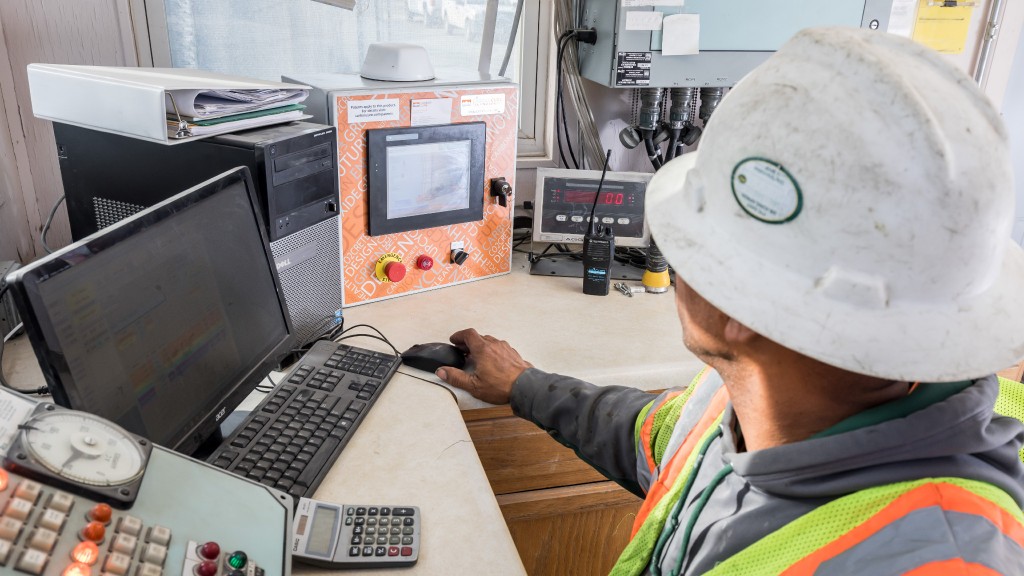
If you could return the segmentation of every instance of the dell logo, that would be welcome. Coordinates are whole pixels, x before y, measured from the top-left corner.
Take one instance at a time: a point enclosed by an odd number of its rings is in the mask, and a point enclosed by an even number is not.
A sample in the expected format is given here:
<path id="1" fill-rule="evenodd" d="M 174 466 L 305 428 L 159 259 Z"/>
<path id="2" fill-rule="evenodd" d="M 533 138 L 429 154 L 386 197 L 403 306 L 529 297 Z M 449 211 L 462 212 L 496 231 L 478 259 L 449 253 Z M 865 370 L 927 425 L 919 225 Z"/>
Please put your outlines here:
<path id="1" fill-rule="evenodd" d="M 291 266 L 291 262 L 290 258 L 285 258 L 280 260 L 275 261 L 276 269 L 280 272 L 282 268 L 286 268 Z"/>

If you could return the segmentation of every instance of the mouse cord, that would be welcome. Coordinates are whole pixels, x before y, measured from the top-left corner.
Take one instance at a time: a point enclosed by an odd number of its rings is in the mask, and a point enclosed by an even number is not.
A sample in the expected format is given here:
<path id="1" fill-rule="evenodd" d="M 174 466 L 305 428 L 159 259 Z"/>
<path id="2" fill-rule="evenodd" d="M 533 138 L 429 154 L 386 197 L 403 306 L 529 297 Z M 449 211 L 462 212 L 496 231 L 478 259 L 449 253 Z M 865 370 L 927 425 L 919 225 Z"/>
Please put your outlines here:
<path id="1" fill-rule="evenodd" d="M 396 355 L 400 357 L 401 353 L 381 331 L 371 325 L 365 324 L 356 324 L 344 330 L 334 338 L 334 342 L 340 342 L 343 340 L 355 337 L 366 337 L 379 340 L 385 343 L 393 349 Z M 349 334 L 350 331 L 356 328 L 367 328 L 374 331 L 378 335 L 366 334 Z"/>

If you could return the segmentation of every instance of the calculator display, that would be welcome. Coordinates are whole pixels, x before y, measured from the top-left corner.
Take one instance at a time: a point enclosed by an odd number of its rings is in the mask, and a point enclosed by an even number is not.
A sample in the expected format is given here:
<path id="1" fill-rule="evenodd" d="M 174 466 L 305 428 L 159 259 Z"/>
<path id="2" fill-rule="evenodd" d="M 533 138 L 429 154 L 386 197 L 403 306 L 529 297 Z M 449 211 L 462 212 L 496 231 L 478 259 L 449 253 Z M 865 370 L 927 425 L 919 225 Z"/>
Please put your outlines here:
<path id="1" fill-rule="evenodd" d="M 317 506 L 312 518 L 312 524 L 306 546 L 305 553 L 325 557 L 329 555 L 336 531 L 340 510 L 333 507 Z"/>

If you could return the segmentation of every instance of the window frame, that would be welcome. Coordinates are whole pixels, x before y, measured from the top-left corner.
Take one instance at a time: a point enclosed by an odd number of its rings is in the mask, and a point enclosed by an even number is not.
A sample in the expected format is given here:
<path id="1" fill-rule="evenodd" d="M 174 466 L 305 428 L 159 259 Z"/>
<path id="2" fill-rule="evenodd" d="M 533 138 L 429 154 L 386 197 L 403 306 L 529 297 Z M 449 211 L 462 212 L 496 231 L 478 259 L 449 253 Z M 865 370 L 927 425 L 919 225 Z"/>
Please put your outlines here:
<path id="1" fill-rule="evenodd" d="M 551 52 L 554 4 L 549 0 L 524 0 L 519 30 L 520 41 L 524 47 L 519 54 L 537 57 L 522 57 L 520 87 L 520 127 L 517 146 L 517 168 L 531 168 L 553 165 L 553 113 L 555 92 L 553 82 L 549 82 L 554 72 L 554 56 Z M 132 24 L 135 31 L 138 57 L 140 66 L 172 67 L 164 0 L 129 0 Z M 492 53 L 492 60 L 503 58 L 503 52 L 496 50 Z"/>

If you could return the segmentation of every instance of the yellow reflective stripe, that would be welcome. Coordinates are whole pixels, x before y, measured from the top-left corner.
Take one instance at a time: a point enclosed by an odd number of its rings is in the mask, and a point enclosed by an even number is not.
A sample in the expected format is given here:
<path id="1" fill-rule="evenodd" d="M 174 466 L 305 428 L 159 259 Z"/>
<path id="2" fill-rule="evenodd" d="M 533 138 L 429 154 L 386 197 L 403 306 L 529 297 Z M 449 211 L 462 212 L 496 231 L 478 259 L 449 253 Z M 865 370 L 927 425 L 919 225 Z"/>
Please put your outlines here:
<path id="1" fill-rule="evenodd" d="M 999 393 L 994 408 L 995 412 L 1001 415 L 1013 418 L 1024 423 L 1024 384 L 1003 377 L 999 377 Z M 1024 461 L 1024 448 L 1022 448 L 1019 455 L 1023 463 Z"/>
<path id="2" fill-rule="evenodd" d="M 954 478 L 938 478 L 897 483 L 863 490 L 837 499 L 806 514 L 762 538 L 739 553 L 725 560 L 707 574 L 735 576 L 770 574 L 780 574 L 803 559 L 830 544 L 869 520 L 907 492 L 929 483 L 945 483 L 960 487 L 998 506 L 1019 522 L 1024 523 L 1024 514 L 1009 495 L 999 488 L 983 482 Z"/>

